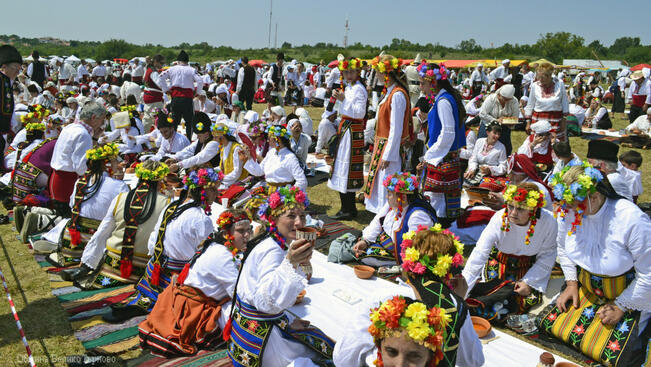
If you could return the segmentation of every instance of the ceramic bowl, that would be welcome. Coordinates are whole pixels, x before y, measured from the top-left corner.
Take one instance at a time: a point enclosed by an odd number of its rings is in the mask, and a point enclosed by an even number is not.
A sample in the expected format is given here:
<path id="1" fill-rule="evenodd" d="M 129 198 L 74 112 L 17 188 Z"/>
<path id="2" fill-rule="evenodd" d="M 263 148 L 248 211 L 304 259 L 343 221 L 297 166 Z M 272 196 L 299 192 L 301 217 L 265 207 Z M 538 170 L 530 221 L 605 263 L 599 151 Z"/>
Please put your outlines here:
<path id="1" fill-rule="evenodd" d="M 373 267 L 364 265 L 358 265 L 354 266 L 354 271 L 356 276 L 361 279 L 367 279 L 371 278 L 374 274 L 375 273 L 375 269 Z"/>
<path id="2" fill-rule="evenodd" d="M 472 324 L 473 322 L 473 327 L 479 338 L 481 338 L 485 336 L 490 332 L 492 327 L 488 320 L 485 319 L 480 317 L 475 316 L 471 316 Z"/>

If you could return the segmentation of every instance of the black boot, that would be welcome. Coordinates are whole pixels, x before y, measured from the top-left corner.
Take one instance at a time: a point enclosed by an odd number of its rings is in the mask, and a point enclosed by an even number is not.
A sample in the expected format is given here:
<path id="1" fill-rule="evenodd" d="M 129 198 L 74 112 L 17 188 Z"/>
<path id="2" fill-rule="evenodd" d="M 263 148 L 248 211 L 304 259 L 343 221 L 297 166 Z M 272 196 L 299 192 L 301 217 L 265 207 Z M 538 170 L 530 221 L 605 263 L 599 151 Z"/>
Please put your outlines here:
<path id="1" fill-rule="evenodd" d="M 345 194 L 340 193 L 340 197 L 342 210 L 331 218 L 337 220 L 350 220 L 354 219 L 357 215 L 357 210 L 355 204 L 355 193 L 349 192 Z"/>
<path id="2" fill-rule="evenodd" d="M 346 194 L 339 193 L 340 199 L 340 207 L 341 209 L 333 216 L 329 216 L 330 219 L 336 220 L 340 220 L 340 219 L 344 214 L 345 216 L 345 209 L 344 211 L 345 206 L 345 202 L 344 195 Z"/>
<path id="3" fill-rule="evenodd" d="M 59 272 L 60 277 L 65 281 L 75 281 L 79 279 L 83 278 L 87 276 L 93 272 L 93 269 L 86 265 L 82 263 L 78 268 L 65 269 Z"/>

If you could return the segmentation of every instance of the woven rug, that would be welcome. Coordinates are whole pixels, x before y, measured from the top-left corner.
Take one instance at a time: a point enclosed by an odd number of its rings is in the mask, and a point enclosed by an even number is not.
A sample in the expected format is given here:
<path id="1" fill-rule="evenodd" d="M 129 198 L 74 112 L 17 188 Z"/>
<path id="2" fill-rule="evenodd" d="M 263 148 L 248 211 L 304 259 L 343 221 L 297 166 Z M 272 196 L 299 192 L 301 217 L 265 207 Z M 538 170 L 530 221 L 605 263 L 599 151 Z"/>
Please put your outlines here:
<path id="1" fill-rule="evenodd" d="M 110 311 L 110 306 L 127 298 L 135 290 L 133 285 L 120 286 L 111 288 L 85 291 L 74 286 L 72 282 L 63 281 L 57 273 L 65 268 L 57 268 L 48 263 L 43 255 L 35 255 L 36 262 L 48 273 L 51 290 L 67 314 L 75 336 L 82 344 L 88 355 L 108 355 L 116 357 L 130 365 L 161 366 L 225 366 L 230 365 L 230 361 L 224 350 L 211 352 L 203 351 L 194 356 L 171 359 L 167 359 L 153 356 L 147 352 L 143 352 L 138 358 L 127 359 L 125 355 L 128 351 L 132 357 L 133 351 L 139 348 L 138 324 L 144 320 L 147 316 L 141 316 L 133 318 L 118 324 L 105 323 L 102 319 L 102 315 Z"/>

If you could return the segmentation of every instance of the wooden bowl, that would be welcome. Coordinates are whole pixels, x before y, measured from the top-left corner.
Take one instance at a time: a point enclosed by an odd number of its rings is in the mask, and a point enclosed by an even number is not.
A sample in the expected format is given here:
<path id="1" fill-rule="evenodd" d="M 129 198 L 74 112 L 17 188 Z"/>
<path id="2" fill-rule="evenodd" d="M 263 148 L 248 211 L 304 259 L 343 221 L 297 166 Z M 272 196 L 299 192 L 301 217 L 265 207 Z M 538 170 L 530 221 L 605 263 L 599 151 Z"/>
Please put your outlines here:
<path id="1" fill-rule="evenodd" d="M 298 304 L 302 302 L 306 294 L 306 290 L 304 288 L 299 294 L 296 299 L 295 304 Z"/>
<path id="2" fill-rule="evenodd" d="M 315 155 L 317 159 L 321 159 L 325 158 L 326 155 L 322 153 L 319 153 Z"/>
<path id="3" fill-rule="evenodd" d="M 573 363 L 569 362 L 559 362 L 555 364 L 555 367 L 579 367 L 579 366 Z"/>
<path id="4" fill-rule="evenodd" d="M 375 273 L 375 269 L 373 267 L 364 265 L 358 265 L 354 266 L 354 272 L 357 277 L 361 279 L 367 279 L 371 278 L 374 274 Z"/>
<path id="5" fill-rule="evenodd" d="M 485 336 L 490 332 L 492 327 L 488 320 L 485 319 L 480 317 L 475 316 L 471 316 L 472 324 L 473 322 L 473 327 L 479 338 L 481 338 Z"/>
<path id="6" fill-rule="evenodd" d="M 135 168 L 126 168 L 125 173 L 128 174 L 134 174 L 135 172 Z"/>

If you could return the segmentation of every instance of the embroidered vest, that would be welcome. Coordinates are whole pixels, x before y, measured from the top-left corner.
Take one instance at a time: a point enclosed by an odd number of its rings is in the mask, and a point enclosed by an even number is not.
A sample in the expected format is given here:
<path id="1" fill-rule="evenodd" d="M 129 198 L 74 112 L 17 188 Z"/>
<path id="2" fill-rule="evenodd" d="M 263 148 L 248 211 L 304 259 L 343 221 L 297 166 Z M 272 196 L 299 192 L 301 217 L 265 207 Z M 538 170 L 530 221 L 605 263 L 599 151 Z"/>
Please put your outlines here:
<path id="1" fill-rule="evenodd" d="M 232 141 L 231 146 L 227 156 L 223 157 L 224 147 L 220 149 L 221 160 L 220 165 L 221 170 L 225 175 L 230 173 L 234 170 L 233 157 L 235 149 L 241 145 Z M 246 178 L 249 174 L 247 170 L 243 168 L 240 176 L 236 181 L 240 181 Z"/>
<path id="2" fill-rule="evenodd" d="M 394 94 L 401 92 L 405 96 L 406 102 L 404 116 L 402 124 L 402 131 L 401 142 L 406 142 L 413 136 L 411 126 L 412 128 L 412 119 L 411 121 L 409 94 L 403 88 L 396 84 L 392 90 L 386 98 L 385 102 L 380 105 L 377 118 L 376 133 L 376 137 L 388 139 L 391 125 L 391 102 Z"/>

